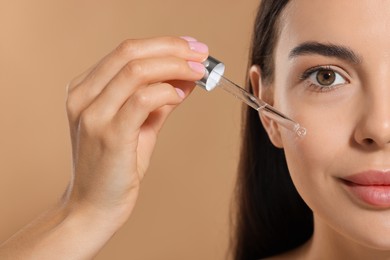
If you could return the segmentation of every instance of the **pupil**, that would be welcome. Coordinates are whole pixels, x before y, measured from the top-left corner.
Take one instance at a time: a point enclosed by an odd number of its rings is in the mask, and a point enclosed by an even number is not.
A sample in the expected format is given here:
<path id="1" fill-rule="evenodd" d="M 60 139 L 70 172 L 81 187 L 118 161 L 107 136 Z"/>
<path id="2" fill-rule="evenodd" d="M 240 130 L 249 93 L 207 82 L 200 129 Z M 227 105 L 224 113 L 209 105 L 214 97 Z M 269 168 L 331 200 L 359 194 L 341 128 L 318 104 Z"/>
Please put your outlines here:
<path id="1" fill-rule="evenodd" d="M 332 85 L 330 84 L 334 83 L 336 76 L 335 77 L 335 72 L 331 70 L 322 70 L 318 72 L 317 77 L 317 81 L 322 85 Z"/>

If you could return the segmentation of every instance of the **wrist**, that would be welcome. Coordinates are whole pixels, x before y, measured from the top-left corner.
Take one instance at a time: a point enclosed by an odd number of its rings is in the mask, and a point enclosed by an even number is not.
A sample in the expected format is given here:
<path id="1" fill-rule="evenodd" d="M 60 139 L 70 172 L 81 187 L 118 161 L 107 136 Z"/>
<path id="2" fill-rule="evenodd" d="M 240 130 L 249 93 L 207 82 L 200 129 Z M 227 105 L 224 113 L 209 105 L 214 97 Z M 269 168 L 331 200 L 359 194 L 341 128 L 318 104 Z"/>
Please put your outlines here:
<path id="1" fill-rule="evenodd" d="M 125 222 L 123 219 L 123 214 L 109 214 L 102 210 L 91 207 L 76 205 L 69 203 L 61 204 L 52 211 L 57 217 L 58 221 L 54 233 L 50 236 L 50 240 L 57 240 L 61 241 L 58 252 L 65 252 L 69 248 L 77 249 L 79 244 L 83 247 L 73 252 L 76 256 L 83 256 L 79 259 L 90 259 L 96 256 L 98 253 Z"/>
<path id="2" fill-rule="evenodd" d="M 62 206 L 61 213 L 64 217 L 64 222 L 68 225 L 73 227 L 78 230 L 94 230 L 98 228 L 100 235 L 110 236 L 123 226 L 127 219 L 129 214 L 128 214 L 123 210 L 118 209 L 115 211 L 111 211 L 98 208 L 88 205 L 83 204 L 65 203 L 67 204 Z"/>
<path id="3" fill-rule="evenodd" d="M 7 259 L 22 259 L 34 257 L 34 259 L 92 259 L 101 249 L 124 223 L 124 212 L 120 213 L 119 210 L 109 214 L 104 211 L 85 206 L 73 204 L 68 201 L 61 201 L 12 237 L 3 244 L 0 254 L 0 259 L 7 255 Z"/>
<path id="4" fill-rule="evenodd" d="M 128 219 L 133 209 L 138 196 L 138 192 L 132 192 L 132 196 L 130 196 L 125 200 L 120 202 L 116 201 L 111 203 L 94 203 L 93 200 L 81 199 L 75 193 L 64 196 L 64 198 L 59 205 L 61 213 L 69 222 L 76 224 L 90 226 L 93 228 L 97 226 L 111 232 L 115 233 Z"/>

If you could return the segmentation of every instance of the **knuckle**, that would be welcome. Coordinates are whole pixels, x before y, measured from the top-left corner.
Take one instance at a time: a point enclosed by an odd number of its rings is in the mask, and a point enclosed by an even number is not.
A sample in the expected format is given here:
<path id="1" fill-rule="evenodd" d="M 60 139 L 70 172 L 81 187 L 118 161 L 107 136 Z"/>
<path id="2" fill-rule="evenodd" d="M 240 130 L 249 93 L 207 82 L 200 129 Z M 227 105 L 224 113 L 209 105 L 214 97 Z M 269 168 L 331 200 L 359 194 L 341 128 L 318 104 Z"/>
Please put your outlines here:
<path id="1" fill-rule="evenodd" d="M 172 96 L 176 97 L 177 95 L 176 91 L 175 91 L 173 86 L 171 84 L 167 83 L 161 83 L 161 93 L 165 96 L 169 97 Z"/>
<path id="2" fill-rule="evenodd" d="M 141 61 L 137 60 L 134 60 L 127 63 L 124 68 L 124 73 L 128 76 L 134 76 L 141 77 L 144 75 L 145 71 L 144 66 Z"/>
<path id="3" fill-rule="evenodd" d="M 80 121 L 79 119 L 80 124 L 80 128 L 83 129 L 88 129 L 90 124 L 89 121 L 90 121 L 89 116 L 86 111 L 85 113 L 85 111 L 80 114 Z"/>
<path id="4" fill-rule="evenodd" d="M 115 50 L 116 53 L 121 56 L 126 56 L 130 57 L 134 55 L 137 51 L 138 46 L 137 41 L 138 40 L 130 39 L 126 39 L 117 46 Z"/>
<path id="5" fill-rule="evenodd" d="M 66 109 L 67 113 L 70 118 L 74 118 L 77 117 L 78 109 L 78 103 L 76 102 L 75 95 L 73 92 L 69 92 L 71 93 L 68 93 L 65 104 L 66 104 Z"/>
<path id="6" fill-rule="evenodd" d="M 96 113 L 87 110 L 82 113 L 80 117 L 78 131 L 80 131 L 81 135 L 93 141 L 101 147 L 104 148 L 110 147 L 115 142 L 116 138 L 116 133 L 111 130 L 109 126 L 100 120 L 99 116 L 96 115 Z"/>
<path id="7" fill-rule="evenodd" d="M 101 144 L 105 144 L 107 140 L 109 141 L 111 137 L 109 129 L 112 123 L 112 118 L 109 114 L 105 114 L 105 111 L 102 111 L 100 107 L 95 104 L 91 104 L 91 105 L 85 108 L 79 108 L 79 112 L 77 114 L 76 119 L 73 125 L 76 130 L 79 134 L 81 136 L 87 140 L 93 140 Z"/>
<path id="8" fill-rule="evenodd" d="M 86 110 L 81 113 L 79 123 L 79 127 L 83 132 L 88 134 L 90 135 L 96 132 L 97 127 L 97 119 L 95 115 L 88 110 Z"/>
<path id="9" fill-rule="evenodd" d="M 152 102 L 151 97 L 142 91 L 139 91 L 135 93 L 133 97 L 133 100 L 136 107 L 148 107 L 150 106 Z"/>

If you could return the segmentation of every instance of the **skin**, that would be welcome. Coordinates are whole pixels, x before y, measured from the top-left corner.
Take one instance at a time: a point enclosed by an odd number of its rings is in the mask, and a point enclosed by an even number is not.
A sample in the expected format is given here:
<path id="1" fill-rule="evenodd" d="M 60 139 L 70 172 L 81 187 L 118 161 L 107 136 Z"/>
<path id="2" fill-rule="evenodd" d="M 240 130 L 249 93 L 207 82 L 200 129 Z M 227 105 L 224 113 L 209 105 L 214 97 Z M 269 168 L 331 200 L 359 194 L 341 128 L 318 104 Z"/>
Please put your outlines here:
<path id="1" fill-rule="evenodd" d="M 0 259 L 92 259 L 105 244 L 128 219 L 135 205 L 141 181 L 145 175 L 158 133 L 167 117 L 190 93 L 195 86 L 194 82 L 203 77 L 204 67 L 201 63 L 208 57 L 208 47 L 192 38 L 163 37 L 151 39 L 125 41 L 90 69 L 70 82 L 68 88 L 67 109 L 73 149 L 73 176 L 62 199 L 58 204 L 0 246 Z"/>
<path id="2" fill-rule="evenodd" d="M 284 149 L 292 179 L 299 192 L 314 213 L 314 235 L 307 243 L 292 252 L 276 257 L 278 259 L 390 259 L 390 209 L 386 207 L 377 207 L 363 202 L 350 194 L 339 179 L 355 173 L 370 170 L 388 171 L 390 167 L 390 49 L 390 1 L 350 0 L 309 1 L 293 0 L 286 8 L 280 21 L 280 33 L 275 52 L 275 78 L 271 86 L 264 86 L 261 82 L 261 71 L 255 66 L 251 68 L 250 76 L 258 95 L 295 120 L 307 129 L 307 135 L 301 139 L 261 115 L 261 119 L 274 145 Z M 311 41 L 345 46 L 354 52 L 360 60 L 356 63 L 341 57 L 328 56 L 316 53 L 308 53 L 290 57 L 290 52 L 300 44 Z M 333 88 L 320 89 L 312 84 L 318 84 L 315 77 L 304 80 L 300 78 L 305 71 L 319 65 L 329 65 L 341 75 L 343 80 Z"/>

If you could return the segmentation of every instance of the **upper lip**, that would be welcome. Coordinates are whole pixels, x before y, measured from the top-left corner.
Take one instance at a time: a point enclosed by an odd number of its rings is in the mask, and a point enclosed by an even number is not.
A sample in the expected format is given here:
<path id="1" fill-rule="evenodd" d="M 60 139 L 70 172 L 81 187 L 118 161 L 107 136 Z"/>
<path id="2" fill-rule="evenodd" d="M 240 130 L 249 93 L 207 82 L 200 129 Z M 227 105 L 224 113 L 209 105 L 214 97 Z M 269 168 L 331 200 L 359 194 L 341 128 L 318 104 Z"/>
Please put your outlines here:
<path id="1" fill-rule="evenodd" d="M 390 170 L 369 170 L 367 171 L 361 172 L 347 176 L 342 178 L 343 180 L 352 184 L 366 186 L 381 185 L 386 186 L 384 185 L 389 185 L 390 187 Z"/>

